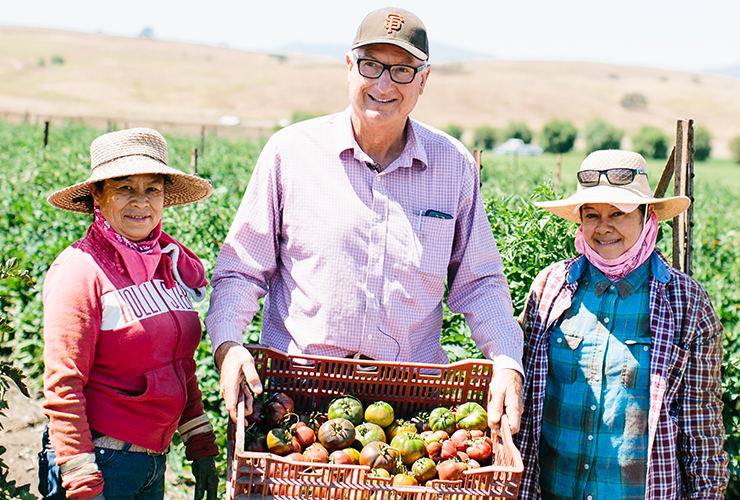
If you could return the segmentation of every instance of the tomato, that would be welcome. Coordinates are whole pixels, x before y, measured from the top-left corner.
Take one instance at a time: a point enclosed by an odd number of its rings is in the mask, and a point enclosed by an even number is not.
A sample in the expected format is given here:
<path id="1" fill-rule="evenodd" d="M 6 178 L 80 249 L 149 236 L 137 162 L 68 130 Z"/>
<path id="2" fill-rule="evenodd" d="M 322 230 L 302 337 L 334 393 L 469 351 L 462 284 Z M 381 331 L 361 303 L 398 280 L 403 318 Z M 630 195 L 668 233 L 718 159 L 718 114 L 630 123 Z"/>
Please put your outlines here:
<path id="1" fill-rule="evenodd" d="M 416 432 L 411 432 L 405 431 L 396 435 L 391 442 L 391 446 L 399 450 L 403 464 L 407 466 L 411 465 L 420 458 L 426 456 L 426 449 L 424 441 L 419 436 Z"/>
<path id="2" fill-rule="evenodd" d="M 427 457 L 422 457 L 414 462 L 411 468 L 411 472 L 419 483 L 423 483 L 431 479 L 437 475 L 435 461 Z"/>
<path id="3" fill-rule="evenodd" d="M 457 409 L 455 415 L 457 426 L 462 429 L 471 430 L 475 429 L 480 430 L 486 430 L 488 426 L 488 418 L 486 410 L 480 405 L 474 402 L 470 402 L 460 405 Z"/>
<path id="4" fill-rule="evenodd" d="M 408 473 L 402 473 L 400 474 L 396 474 L 393 478 L 392 485 L 396 486 L 399 485 L 416 486 L 419 484 L 416 478 L 412 474 Z"/>
<path id="5" fill-rule="evenodd" d="M 270 399 L 263 410 L 264 418 L 268 428 L 276 427 L 283 418 L 287 415 L 293 413 L 294 409 L 294 404 L 292 399 L 284 393 L 277 393 L 270 398 Z"/>
<path id="6" fill-rule="evenodd" d="M 389 471 L 385 469 L 377 468 L 372 468 L 368 476 L 367 484 L 387 484 L 391 481 L 384 481 L 377 478 L 391 479 L 391 475 Z"/>
<path id="7" fill-rule="evenodd" d="M 429 416 L 429 424 L 432 431 L 444 431 L 448 434 L 454 433 L 456 429 L 456 423 L 455 416 L 449 409 L 442 407 L 432 410 Z"/>
<path id="8" fill-rule="evenodd" d="M 387 402 L 379 401 L 380 402 L 375 402 L 369 405 L 365 410 L 364 416 L 365 422 L 376 424 L 381 427 L 387 427 L 394 421 L 395 417 L 393 408 Z"/>
<path id="9" fill-rule="evenodd" d="M 385 433 L 379 425 L 372 423 L 366 422 L 356 426 L 356 440 L 354 445 L 360 449 L 369 443 L 375 441 L 379 441 L 386 442 L 386 438 Z"/>
<path id="10" fill-rule="evenodd" d="M 403 432 L 416 432 L 416 426 L 412 423 L 408 421 L 396 419 L 392 424 L 385 429 L 387 439 L 392 440 L 398 433 Z"/>
<path id="11" fill-rule="evenodd" d="M 441 450 L 439 459 L 442 461 L 457 457 L 457 449 L 456 445 L 452 441 L 448 439 L 448 440 L 442 442 Z"/>
<path id="12" fill-rule="evenodd" d="M 309 427 L 317 434 L 319 427 L 328 420 L 326 414 L 314 411 L 315 412 L 300 414 L 298 419 Z"/>
<path id="13" fill-rule="evenodd" d="M 482 437 L 486 436 L 486 431 L 474 429 L 469 431 L 470 433 L 471 438 L 475 438 Z"/>
<path id="14" fill-rule="evenodd" d="M 348 395 L 344 395 L 333 400 L 330 404 L 327 412 L 327 416 L 330 420 L 337 418 L 344 418 L 348 420 L 354 425 L 360 425 L 363 421 L 364 413 L 362 404 L 357 398 Z"/>
<path id="15" fill-rule="evenodd" d="M 354 464 L 352 457 L 343 449 L 339 449 L 341 450 L 336 450 L 332 452 L 329 456 L 329 463 L 333 464 L 346 465 Z"/>
<path id="16" fill-rule="evenodd" d="M 367 444 L 363 449 L 360 454 L 359 464 L 368 466 L 372 469 L 382 469 L 391 472 L 395 466 L 399 456 L 398 450 L 383 442 L 378 441 Z"/>
<path id="17" fill-rule="evenodd" d="M 430 413 L 423 410 L 421 410 L 416 412 L 410 421 L 416 426 L 417 433 L 421 434 L 422 432 L 426 431 L 431 430 L 430 423 Z"/>
<path id="18" fill-rule="evenodd" d="M 471 438 L 471 437 L 468 431 L 464 429 L 459 429 L 451 435 L 450 440 L 455 446 L 458 451 L 465 451 L 467 448 L 467 443 Z"/>
<path id="19" fill-rule="evenodd" d="M 442 462 L 437 465 L 437 472 L 439 479 L 447 481 L 456 481 L 462 479 L 462 472 L 468 468 L 467 465 L 455 459 L 450 459 Z"/>
<path id="20" fill-rule="evenodd" d="M 291 431 L 296 438 L 300 444 L 303 449 L 314 443 L 316 439 L 315 433 L 312 429 L 302 422 L 299 422 L 292 426 Z"/>
<path id="21" fill-rule="evenodd" d="M 340 417 L 329 420 L 319 428 L 318 437 L 319 442 L 329 450 L 334 450 L 349 447 L 355 441 L 356 433 L 354 426 L 349 420 Z"/>
<path id="22" fill-rule="evenodd" d="M 347 447 L 349 448 L 344 448 L 343 450 L 346 454 L 350 456 L 354 465 L 359 465 L 360 451 L 353 447 Z"/>
<path id="23" fill-rule="evenodd" d="M 254 452 L 259 452 L 263 453 L 268 451 L 266 436 L 263 432 L 254 436 L 249 444 L 245 447 L 245 451 Z"/>
<path id="24" fill-rule="evenodd" d="M 329 454 L 325 447 L 319 443 L 313 443 L 306 448 L 303 453 L 304 461 L 309 462 L 328 463 L 329 459 Z"/>
<path id="25" fill-rule="evenodd" d="M 246 421 L 250 424 L 260 422 L 263 416 L 264 405 L 265 405 L 264 401 L 260 399 L 254 399 L 252 405 L 252 412 L 245 417 Z"/>
<path id="26" fill-rule="evenodd" d="M 430 441 L 425 443 L 425 447 L 429 458 L 435 461 L 439 461 L 442 457 L 441 458 L 442 447 L 442 443 L 439 441 Z"/>
<path id="27" fill-rule="evenodd" d="M 486 460 L 491 457 L 492 451 L 492 442 L 490 438 L 486 437 L 471 438 L 467 443 L 469 445 L 465 451 L 470 458 L 477 461 Z"/>
<path id="28" fill-rule="evenodd" d="M 300 452 L 301 448 L 300 445 L 293 435 L 288 430 L 281 428 L 276 428 L 269 431 L 266 438 L 268 450 L 272 453 L 283 456 L 293 452 Z"/>

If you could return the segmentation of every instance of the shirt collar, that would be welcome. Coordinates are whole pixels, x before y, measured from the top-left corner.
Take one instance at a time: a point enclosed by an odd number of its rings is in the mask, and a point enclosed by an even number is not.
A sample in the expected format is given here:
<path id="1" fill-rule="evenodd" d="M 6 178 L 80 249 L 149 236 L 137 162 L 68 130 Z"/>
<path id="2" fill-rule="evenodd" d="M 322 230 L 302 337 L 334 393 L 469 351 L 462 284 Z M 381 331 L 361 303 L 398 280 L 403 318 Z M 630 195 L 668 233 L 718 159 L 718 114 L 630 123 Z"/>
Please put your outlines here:
<path id="1" fill-rule="evenodd" d="M 651 273 L 659 282 L 666 284 L 671 280 L 671 273 L 669 267 L 657 251 L 654 251 L 650 259 L 639 268 L 616 284 L 621 297 L 624 298 L 634 292 Z M 598 279 L 594 271 L 605 281 L 607 285 L 611 283 L 600 271 L 589 263 L 585 256 L 581 255 L 573 264 L 568 273 L 567 280 L 569 284 L 578 281 L 587 269 L 591 268 L 588 278 Z M 599 297 L 606 287 L 599 290 L 597 282 L 597 294 Z M 627 293 L 626 286 L 634 287 L 631 292 Z M 634 274 L 640 272 L 640 278 L 635 277 L 631 278 Z M 625 292 L 620 288 L 620 283 L 627 282 L 621 285 Z M 639 278 L 639 283 L 634 280 Z"/>
<path id="2" fill-rule="evenodd" d="M 409 118 L 407 121 L 407 139 L 406 144 L 402 153 L 385 171 L 386 172 L 402 167 L 412 167 L 416 166 L 423 169 L 427 167 L 427 157 L 426 152 L 418 140 L 419 126 L 415 121 Z M 362 150 L 355 139 L 351 122 L 351 115 L 350 106 L 340 115 L 342 122 L 342 132 L 338 134 L 337 151 L 337 156 L 347 150 L 353 150 L 355 160 L 365 163 L 372 163 L 373 159 Z"/>

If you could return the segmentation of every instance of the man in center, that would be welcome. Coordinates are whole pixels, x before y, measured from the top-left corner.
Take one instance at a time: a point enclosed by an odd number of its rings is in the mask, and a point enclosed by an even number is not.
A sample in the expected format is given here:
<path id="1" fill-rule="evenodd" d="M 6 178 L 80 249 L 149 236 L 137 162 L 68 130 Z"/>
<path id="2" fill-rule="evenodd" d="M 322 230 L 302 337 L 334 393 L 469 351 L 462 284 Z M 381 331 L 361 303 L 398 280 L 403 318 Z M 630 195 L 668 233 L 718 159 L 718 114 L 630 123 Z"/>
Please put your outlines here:
<path id="1" fill-rule="evenodd" d="M 478 165 L 463 144 L 448 135 L 409 118 L 430 77 L 427 31 L 417 15 L 399 8 L 384 8 L 370 13 L 361 23 L 347 59 L 350 106 L 343 112 L 295 124 L 275 133 L 264 147 L 215 266 L 211 300 L 206 325 L 213 343 L 215 362 L 221 373 L 221 391 L 233 419 L 239 390 L 247 396 L 247 410 L 251 410 L 251 397 L 244 380 L 254 394 L 263 390 L 251 356 L 242 345 L 242 335 L 260 308 L 259 299 L 266 296 L 262 320 L 261 343 L 288 353 L 343 357 L 354 356 L 384 361 L 448 364 L 448 359 L 440 341 L 446 284 L 450 311 L 464 314 L 477 347 L 494 363 L 495 374 L 490 390 L 488 410 L 490 423 L 494 428 L 506 411 L 513 433 L 518 430 L 522 404 L 522 332 L 515 318 L 502 264 L 480 196 Z"/>

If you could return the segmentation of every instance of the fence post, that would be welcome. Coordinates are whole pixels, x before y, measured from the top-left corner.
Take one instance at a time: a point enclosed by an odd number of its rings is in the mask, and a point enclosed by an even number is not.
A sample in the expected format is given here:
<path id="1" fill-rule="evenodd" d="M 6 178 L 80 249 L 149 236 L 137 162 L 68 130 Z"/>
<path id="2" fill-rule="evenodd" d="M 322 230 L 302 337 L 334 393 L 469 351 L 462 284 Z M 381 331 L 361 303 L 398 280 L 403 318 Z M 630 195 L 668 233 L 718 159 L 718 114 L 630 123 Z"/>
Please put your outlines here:
<path id="1" fill-rule="evenodd" d="M 200 142 L 200 154 L 201 158 L 205 156 L 204 155 L 205 131 L 206 127 L 202 125 L 201 129 Z"/>
<path id="2" fill-rule="evenodd" d="M 694 186 L 694 122 L 690 119 L 679 119 L 677 123 L 674 165 L 674 196 L 688 196 L 692 202 L 688 209 L 673 219 L 673 266 L 689 275 L 692 275 L 693 259 L 693 218 Z"/>
<path id="3" fill-rule="evenodd" d="M 196 148 L 192 148 L 191 155 L 191 165 L 192 173 L 193 175 L 197 175 L 197 169 L 198 153 L 198 149 Z"/>
<path id="4" fill-rule="evenodd" d="M 50 122 L 45 120 L 44 125 L 44 130 L 43 145 L 45 149 L 48 145 L 48 141 Z"/>

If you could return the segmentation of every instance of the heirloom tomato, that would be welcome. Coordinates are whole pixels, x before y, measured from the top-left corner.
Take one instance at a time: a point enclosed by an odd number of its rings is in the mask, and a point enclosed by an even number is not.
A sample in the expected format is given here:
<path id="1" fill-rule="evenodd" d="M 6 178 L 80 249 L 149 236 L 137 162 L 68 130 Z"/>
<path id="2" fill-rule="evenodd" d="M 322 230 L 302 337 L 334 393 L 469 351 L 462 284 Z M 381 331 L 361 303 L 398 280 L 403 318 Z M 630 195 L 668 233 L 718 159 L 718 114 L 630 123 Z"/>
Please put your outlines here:
<path id="1" fill-rule="evenodd" d="M 300 444 L 303 449 L 314 443 L 316 439 L 315 432 L 308 426 L 302 422 L 299 422 L 292 426 L 291 431 L 296 438 Z"/>
<path id="2" fill-rule="evenodd" d="M 393 408 L 387 402 L 379 401 L 371 404 L 366 408 L 364 416 L 365 422 L 373 423 L 381 427 L 387 427 L 394 421 L 395 417 Z"/>
<path id="3" fill-rule="evenodd" d="M 358 399 L 353 396 L 348 395 L 344 395 L 334 399 L 330 404 L 327 413 L 328 419 L 343 418 L 347 419 L 354 425 L 358 425 L 363 422 L 364 413 L 362 404 Z"/>
<path id="4" fill-rule="evenodd" d="M 491 457 L 492 451 L 492 442 L 490 438 L 486 437 L 471 438 L 467 443 L 468 445 L 465 452 L 471 459 L 479 461 L 485 460 Z"/>
<path id="5" fill-rule="evenodd" d="M 411 472 L 419 483 L 423 483 L 435 477 L 437 473 L 436 470 L 436 464 L 431 458 L 423 457 L 414 462 L 411 468 Z"/>
<path id="6" fill-rule="evenodd" d="M 347 419 L 339 417 L 327 421 L 319 428 L 318 435 L 318 441 L 329 450 L 335 450 L 345 448 L 351 446 L 355 440 L 356 434 L 353 424 Z"/>
<path id="7" fill-rule="evenodd" d="M 372 469 L 383 469 L 389 472 L 393 470 L 398 460 L 399 454 L 398 450 L 383 442 L 377 441 L 368 444 L 363 449 L 360 454 L 359 464 L 368 466 Z"/>
<path id="8" fill-rule="evenodd" d="M 297 440 L 288 430 L 281 428 L 276 428 L 269 431 L 266 438 L 268 450 L 274 454 L 284 456 L 292 452 L 301 452 L 301 447 Z"/>
<path id="9" fill-rule="evenodd" d="M 269 400 L 263 410 L 264 419 L 268 427 L 269 428 L 276 427 L 285 416 L 294 412 L 294 402 L 290 397 L 283 393 L 276 393 Z"/>
<path id="10" fill-rule="evenodd" d="M 432 431 L 444 431 L 451 435 L 456 429 L 456 423 L 455 416 L 448 408 L 440 407 L 433 410 L 430 414 L 429 419 L 429 424 Z"/>
<path id="11" fill-rule="evenodd" d="M 352 457 L 346 452 L 346 449 L 340 449 L 338 450 L 334 450 L 329 456 L 329 463 L 333 464 L 346 465 L 353 465 L 355 464 Z"/>
<path id="12" fill-rule="evenodd" d="M 396 486 L 400 485 L 409 486 L 418 486 L 419 483 L 412 473 L 405 473 L 395 474 L 392 481 L 392 485 Z"/>
<path id="13" fill-rule="evenodd" d="M 386 442 L 386 435 L 382 428 L 378 425 L 373 423 L 365 422 L 355 427 L 356 433 L 356 439 L 355 446 L 359 446 L 360 449 L 369 443 L 375 441 L 381 441 Z"/>
<path id="14" fill-rule="evenodd" d="M 412 432 L 416 433 L 416 426 L 412 423 L 408 421 L 396 419 L 392 424 L 385 429 L 387 439 L 392 440 L 395 436 L 401 432 Z"/>
<path id="15" fill-rule="evenodd" d="M 319 443 L 313 443 L 306 448 L 303 453 L 304 461 L 311 462 L 328 463 L 329 459 L 329 454 L 325 447 Z"/>
<path id="16" fill-rule="evenodd" d="M 469 469 L 466 464 L 455 459 L 449 459 L 437 464 L 437 474 L 440 480 L 455 481 L 462 479 L 462 471 Z"/>
<path id="17" fill-rule="evenodd" d="M 405 431 L 396 435 L 391 442 L 391 446 L 399 450 L 403 464 L 407 466 L 412 465 L 416 460 L 427 455 L 425 444 L 416 432 Z"/>
<path id="18" fill-rule="evenodd" d="M 455 416 L 457 426 L 462 429 L 471 430 L 485 430 L 488 426 L 488 418 L 486 410 L 480 405 L 474 402 L 469 402 L 461 405 L 456 409 Z"/>

